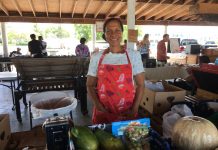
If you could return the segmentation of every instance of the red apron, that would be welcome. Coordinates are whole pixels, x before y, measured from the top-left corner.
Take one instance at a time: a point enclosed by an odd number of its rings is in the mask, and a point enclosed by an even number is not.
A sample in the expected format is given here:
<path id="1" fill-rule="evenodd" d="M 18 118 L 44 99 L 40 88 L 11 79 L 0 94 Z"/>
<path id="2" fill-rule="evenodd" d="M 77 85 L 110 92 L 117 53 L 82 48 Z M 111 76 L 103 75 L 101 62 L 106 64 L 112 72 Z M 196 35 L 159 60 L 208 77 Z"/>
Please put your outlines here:
<path id="1" fill-rule="evenodd" d="M 100 102 L 109 113 L 104 113 L 106 112 L 98 111 L 94 106 L 92 120 L 93 124 L 108 123 L 110 123 L 116 121 L 133 119 L 135 118 L 131 118 L 125 117 L 124 116 L 120 114 L 131 109 L 134 100 L 135 94 L 135 89 L 133 84 L 132 68 L 130 60 L 128 55 L 126 51 L 125 52 L 126 55 L 128 60 L 128 64 L 117 65 L 107 64 L 102 64 L 102 62 L 108 50 L 105 50 L 101 57 L 99 61 L 97 74 L 98 76 L 97 88 L 98 96 Z"/>

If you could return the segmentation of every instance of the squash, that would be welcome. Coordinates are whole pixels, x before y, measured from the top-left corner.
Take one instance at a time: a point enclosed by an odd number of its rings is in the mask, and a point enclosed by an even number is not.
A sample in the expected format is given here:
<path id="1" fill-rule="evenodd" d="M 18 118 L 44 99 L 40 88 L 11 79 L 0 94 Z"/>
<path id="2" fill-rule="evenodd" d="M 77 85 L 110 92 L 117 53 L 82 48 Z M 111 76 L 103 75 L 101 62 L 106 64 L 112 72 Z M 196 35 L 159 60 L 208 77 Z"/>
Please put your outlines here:
<path id="1" fill-rule="evenodd" d="M 213 149 L 213 150 L 218 147 L 218 131 L 216 127 L 209 121 L 203 118 L 196 116 L 188 116 L 186 117 L 180 118 L 175 124 L 173 128 L 172 135 L 172 143 L 175 148 L 181 150 L 208 150 Z"/>

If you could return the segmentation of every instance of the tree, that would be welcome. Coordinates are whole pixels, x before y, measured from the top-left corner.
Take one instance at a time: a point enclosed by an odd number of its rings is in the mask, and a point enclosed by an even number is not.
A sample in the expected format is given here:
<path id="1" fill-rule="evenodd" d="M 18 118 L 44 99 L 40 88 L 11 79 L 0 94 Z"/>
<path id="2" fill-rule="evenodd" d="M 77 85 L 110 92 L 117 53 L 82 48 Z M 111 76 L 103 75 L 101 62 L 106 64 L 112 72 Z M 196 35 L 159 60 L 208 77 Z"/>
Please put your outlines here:
<path id="1" fill-rule="evenodd" d="M 70 34 L 64 29 L 60 26 L 57 27 L 53 26 L 48 28 L 45 30 L 45 33 L 46 37 L 61 38 L 59 39 L 66 38 L 70 37 Z"/>
<path id="2" fill-rule="evenodd" d="M 74 25 L 74 26 L 76 34 L 76 37 L 78 40 L 83 37 L 86 38 L 87 42 L 88 41 L 92 39 L 91 26 L 90 24 L 85 24 L 87 25 L 83 24 L 78 24 Z"/>

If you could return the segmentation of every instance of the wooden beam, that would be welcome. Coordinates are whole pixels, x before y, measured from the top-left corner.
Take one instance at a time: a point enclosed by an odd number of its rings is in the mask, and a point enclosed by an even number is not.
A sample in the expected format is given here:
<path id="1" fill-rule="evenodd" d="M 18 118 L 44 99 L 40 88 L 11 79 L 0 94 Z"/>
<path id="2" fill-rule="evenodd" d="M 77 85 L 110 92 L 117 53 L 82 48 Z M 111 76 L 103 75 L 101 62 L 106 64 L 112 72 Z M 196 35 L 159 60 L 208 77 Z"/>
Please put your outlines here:
<path id="1" fill-rule="evenodd" d="M 185 5 L 186 5 L 192 1 L 190 0 L 186 0 L 183 5 L 178 5 L 169 10 L 164 12 L 165 13 L 158 14 L 160 15 L 155 16 L 155 20 L 157 20 L 161 18 L 161 17 L 165 17 L 164 16 L 173 14 L 179 10 Z"/>
<path id="2" fill-rule="evenodd" d="M 59 15 L 61 19 L 62 9 L 62 0 L 59 0 Z"/>
<path id="3" fill-rule="evenodd" d="M 141 13 L 148 5 L 152 0 L 149 0 L 148 2 L 141 4 L 143 3 L 140 3 L 137 5 L 135 11 L 136 9 L 135 15 L 138 15 L 138 13 Z"/>
<path id="4" fill-rule="evenodd" d="M 120 3 L 121 2 L 116 2 L 118 1 L 114 2 L 113 3 L 109 10 L 106 14 L 106 18 L 107 18 L 111 15 L 112 11 L 118 7 Z"/>
<path id="5" fill-rule="evenodd" d="M 34 6 L 32 2 L 32 0 L 28 0 L 28 2 L 30 6 L 33 13 L 34 17 L 36 17 Z"/>
<path id="6" fill-rule="evenodd" d="M 48 18 L 48 7 L 47 0 L 44 0 L 45 10 Z"/>
<path id="7" fill-rule="evenodd" d="M 116 16 L 120 16 L 119 17 L 126 11 L 127 11 L 127 3 L 125 3 L 123 7 L 119 10 Z"/>
<path id="8" fill-rule="evenodd" d="M 174 21 L 184 16 L 189 15 L 188 9 L 190 8 L 187 7 L 185 8 L 184 8 L 182 12 L 179 14 L 175 16 L 174 16 L 172 20 L 174 20 Z"/>
<path id="9" fill-rule="evenodd" d="M 20 8 L 18 4 L 17 0 L 12 0 L 12 2 L 16 8 L 16 9 L 20 15 L 21 16 L 23 16 Z"/>
<path id="10" fill-rule="evenodd" d="M 143 16 L 144 16 L 152 11 L 156 9 L 160 6 L 161 6 L 161 4 L 166 0 L 161 0 L 159 4 L 155 4 L 154 6 L 149 8 L 149 10 L 147 10 L 147 9 L 136 16 L 136 19 L 138 19 L 142 17 Z"/>
<path id="11" fill-rule="evenodd" d="M 78 24 L 95 24 L 96 21 L 104 21 L 104 18 L 100 19 L 93 19 L 75 18 L 59 18 L 57 14 L 57 17 L 36 17 L 18 16 L 0 16 L 0 22 L 23 22 L 42 23 L 61 23 Z M 218 22 L 198 21 L 199 22 L 193 21 L 150 21 L 140 20 L 136 20 L 136 25 L 180 25 L 187 26 L 191 25 L 204 26 L 218 26 Z M 82 14 L 81 15 L 82 17 Z"/>
<path id="12" fill-rule="evenodd" d="M 93 0 L 89 0 L 84 11 L 83 17 L 84 19 L 86 15 L 92 1 Z"/>
<path id="13" fill-rule="evenodd" d="M 191 7 L 190 8 L 190 14 L 195 14 L 193 15 L 198 14 L 218 14 L 218 4 L 204 3 L 199 3 Z"/>
<path id="14" fill-rule="evenodd" d="M 76 6 L 77 6 L 77 0 L 74 0 L 72 7 L 72 18 L 73 18 Z"/>
<path id="15" fill-rule="evenodd" d="M 100 6 L 97 10 L 94 16 L 94 18 L 97 18 L 98 15 L 106 3 L 108 1 L 101 1 L 101 5 Z"/>
<path id="16" fill-rule="evenodd" d="M 148 16 L 144 19 L 146 20 L 150 19 L 150 18 L 159 14 L 164 11 L 169 11 L 166 9 L 169 9 L 171 7 L 175 7 L 175 5 L 173 5 L 179 1 L 181 0 L 172 0 L 174 1 L 170 4 L 164 7 L 163 9 L 159 10 L 158 10 L 150 15 L 151 16 Z"/>
<path id="17" fill-rule="evenodd" d="M 174 16 L 175 16 L 183 11 L 183 8 L 186 7 L 187 4 L 191 2 L 191 0 L 186 0 L 183 5 L 177 7 L 175 11 L 173 11 L 169 14 L 163 17 L 165 18 L 162 20 L 166 20 Z"/>
<path id="18" fill-rule="evenodd" d="M 9 13 L 7 9 L 3 6 L 2 1 L 0 3 L 0 9 L 2 9 L 5 13 L 8 17 L 9 15 Z"/>

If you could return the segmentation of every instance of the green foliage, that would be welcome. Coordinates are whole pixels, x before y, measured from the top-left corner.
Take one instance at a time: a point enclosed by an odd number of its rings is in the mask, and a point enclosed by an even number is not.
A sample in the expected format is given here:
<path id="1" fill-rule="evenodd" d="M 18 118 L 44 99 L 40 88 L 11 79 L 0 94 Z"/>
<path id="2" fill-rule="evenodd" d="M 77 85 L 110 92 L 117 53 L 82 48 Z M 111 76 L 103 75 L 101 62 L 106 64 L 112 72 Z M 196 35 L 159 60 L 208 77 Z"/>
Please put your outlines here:
<path id="1" fill-rule="evenodd" d="M 11 31 L 12 32 L 8 32 L 7 37 L 8 35 L 8 44 L 17 45 L 27 45 L 27 44 L 29 40 L 28 35 L 24 33 L 18 33 Z"/>
<path id="2" fill-rule="evenodd" d="M 85 24 L 87 25 L 83 24 L 77 24 L 73 27 L 75 27 L 76 34 L 76 38 L 79 40 L 81 40 L 79 39 L 83 37 L 86 38 L 87 42 L 91 40 L 92 38 L 91 34 L 92 35 L 91 29 L 92 31 L 91 26 L 90 24 Z"/>
<path id="3" fill-rule="evenodd" d="M 60 26 L 57 27 L 53 26 L 54 27 L 50 27 L 45 30 L 45 37 L 46 37 L 61 38 L 59 39 L 63 38 L 67 38 L 70 37 L 70 34 L 64 29 Z"/>

